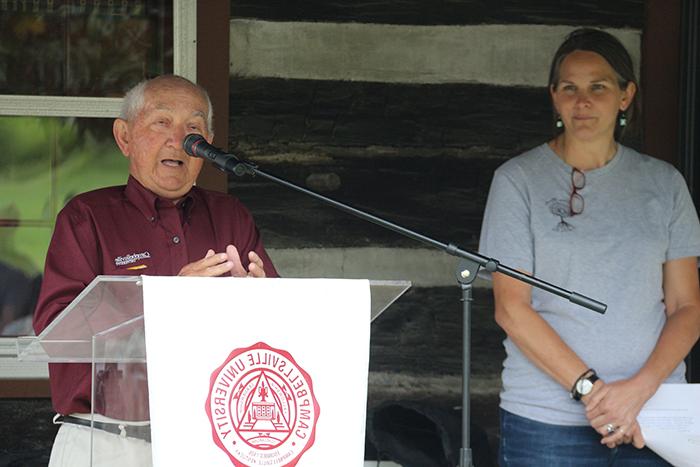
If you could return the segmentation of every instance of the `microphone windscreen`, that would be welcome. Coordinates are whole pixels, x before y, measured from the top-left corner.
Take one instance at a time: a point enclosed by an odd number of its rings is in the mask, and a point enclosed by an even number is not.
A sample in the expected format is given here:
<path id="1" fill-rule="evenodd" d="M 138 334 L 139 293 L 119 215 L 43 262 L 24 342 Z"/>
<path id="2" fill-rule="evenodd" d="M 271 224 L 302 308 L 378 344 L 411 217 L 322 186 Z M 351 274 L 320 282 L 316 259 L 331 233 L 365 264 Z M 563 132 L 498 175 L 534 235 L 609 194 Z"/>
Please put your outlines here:
<path id="1" fill-rule="evenodd" d="M 202 142 L 206 143 L 206 139 L 202 135 L 198 134 L 188 134 L 183 141 L 183 148 L 186 153 L 190 156 L 195 157 L 202 157 L 202 155 L 197 153 L 197 146 L 201 144 Z"/>

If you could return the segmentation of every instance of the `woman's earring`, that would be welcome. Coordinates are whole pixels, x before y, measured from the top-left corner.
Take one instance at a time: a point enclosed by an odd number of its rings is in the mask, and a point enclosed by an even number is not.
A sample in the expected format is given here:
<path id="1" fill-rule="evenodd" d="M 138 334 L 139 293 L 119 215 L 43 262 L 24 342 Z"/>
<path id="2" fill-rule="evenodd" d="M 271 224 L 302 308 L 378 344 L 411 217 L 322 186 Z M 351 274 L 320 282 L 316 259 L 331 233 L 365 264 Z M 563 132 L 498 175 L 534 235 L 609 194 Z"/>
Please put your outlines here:
<path id="1" fill-rule="evenodd" d="M 625 127 L 627 123 L 626 113 L 623 111 L 622 111 L 619 116 L 619 123 L 620 127 Z"/>
<path id="2" fill-rule="evenodd" d="M 558 128 L 562 128 L 563 126 L 563 121 L 562 121 L 560 116 L 557 116 L 556 122 L 555 125 Z"/>

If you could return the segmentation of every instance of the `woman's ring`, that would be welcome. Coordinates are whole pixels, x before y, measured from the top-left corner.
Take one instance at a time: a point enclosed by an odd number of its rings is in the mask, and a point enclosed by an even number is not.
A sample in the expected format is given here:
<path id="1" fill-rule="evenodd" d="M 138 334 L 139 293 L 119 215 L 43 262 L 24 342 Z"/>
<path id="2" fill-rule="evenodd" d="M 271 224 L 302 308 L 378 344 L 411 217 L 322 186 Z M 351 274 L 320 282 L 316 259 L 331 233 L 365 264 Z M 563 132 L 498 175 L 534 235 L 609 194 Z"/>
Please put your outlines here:
<path id="1" fill-rule="evenodd" d="M 606 429 L 608 434 L 611 434 L 615 432 L 616 430 L 616 429 L 613 424 L 609 423 L 605 425 L 605 429 Z"/>

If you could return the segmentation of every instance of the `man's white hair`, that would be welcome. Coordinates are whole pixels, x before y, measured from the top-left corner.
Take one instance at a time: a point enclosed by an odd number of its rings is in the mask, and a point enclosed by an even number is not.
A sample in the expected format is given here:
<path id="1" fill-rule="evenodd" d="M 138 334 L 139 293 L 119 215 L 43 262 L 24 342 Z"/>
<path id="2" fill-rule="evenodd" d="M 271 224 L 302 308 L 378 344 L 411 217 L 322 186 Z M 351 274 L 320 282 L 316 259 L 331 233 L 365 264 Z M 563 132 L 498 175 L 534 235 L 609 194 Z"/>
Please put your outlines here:
<path id="1" fill-rule="evenodd" d="M 214 133 L 213 122 L 213 107 L 209 96 L 207 92 L 202 86 L 198 85 L 183 77 L 176 75 L 164 75 L 151 79 L 142 81 L 130 89 L 124 96 L 119 117 L 124 120 L 128 121 L 136 117 L 141 111 L 145 104 L 145 93 L 148 88 L 155 81 L 172 81 L 191 86 L 199 91 L 206 101 L 208 106 L 207 117 L 207 131 L 212 137 Z"/>

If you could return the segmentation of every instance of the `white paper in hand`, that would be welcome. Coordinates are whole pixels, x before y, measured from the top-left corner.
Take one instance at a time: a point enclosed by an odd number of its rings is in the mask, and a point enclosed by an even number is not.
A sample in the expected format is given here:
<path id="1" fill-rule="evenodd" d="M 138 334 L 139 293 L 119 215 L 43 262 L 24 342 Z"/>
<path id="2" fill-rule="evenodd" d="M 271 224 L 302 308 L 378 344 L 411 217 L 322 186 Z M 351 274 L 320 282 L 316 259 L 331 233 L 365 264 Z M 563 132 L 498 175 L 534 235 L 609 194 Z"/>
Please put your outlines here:
<path id="1" fill-rule="evenodd" d="M 663 384 L 655 395 L 649 400 L 640 413 L 638 418 L 647 446 L 667 461 L 677 467 L 697 467 L 700 463 L 700 384 Z"/>

